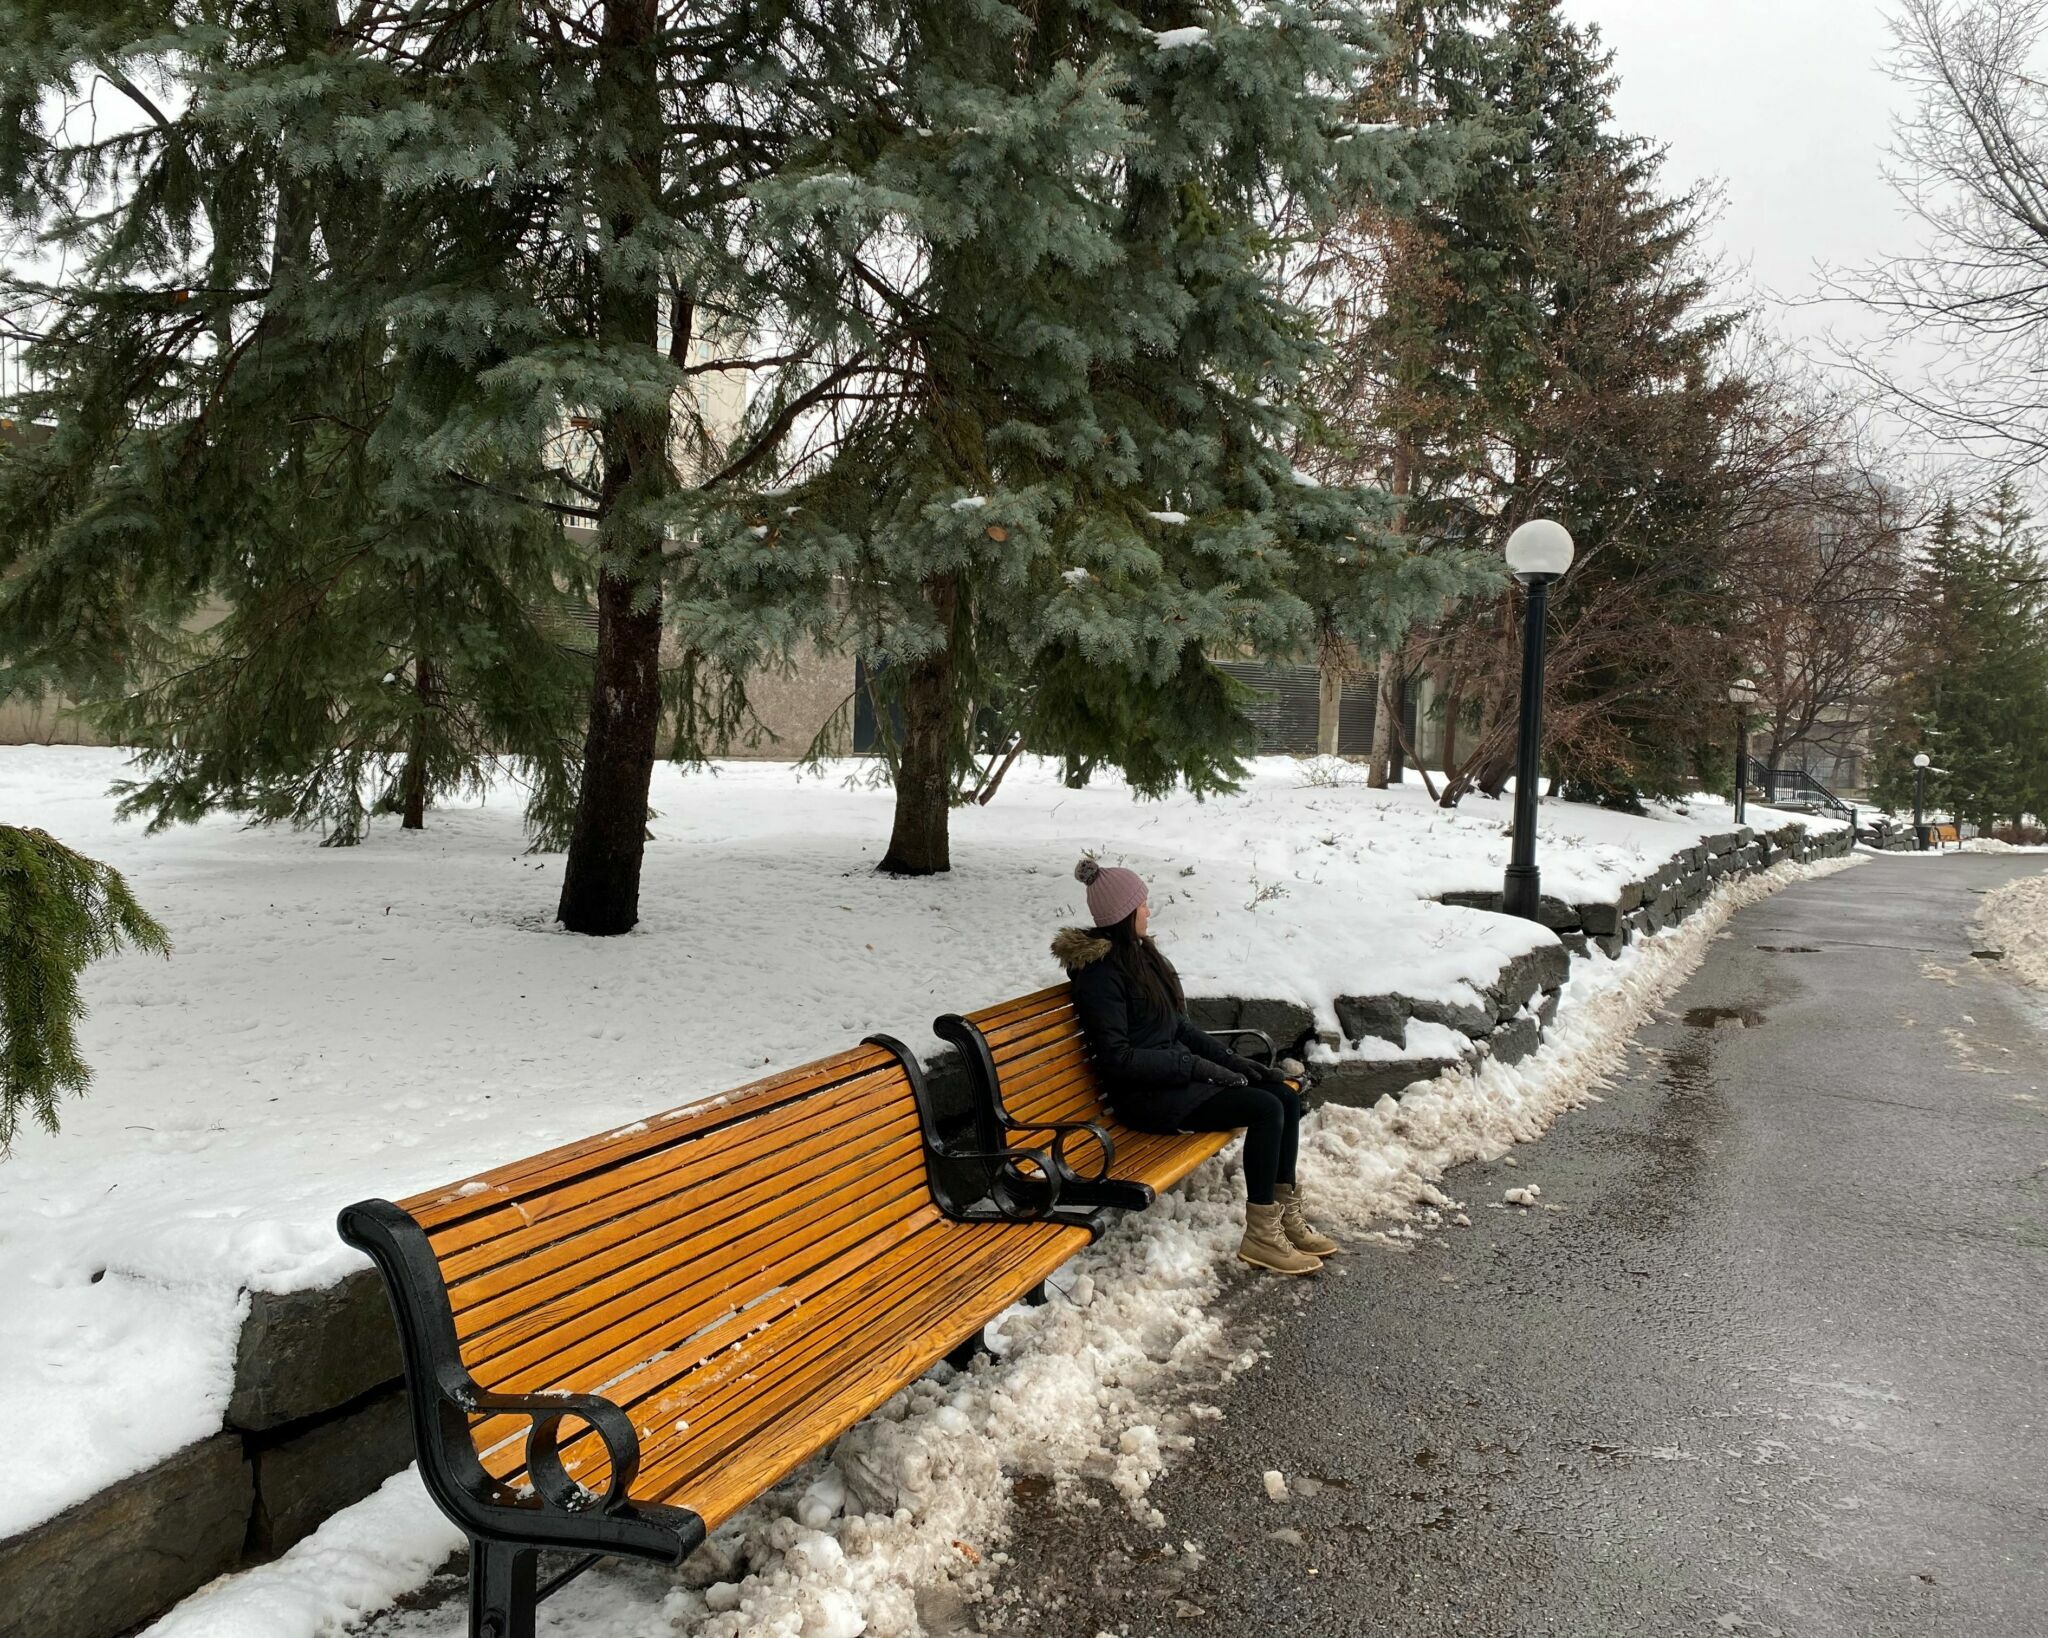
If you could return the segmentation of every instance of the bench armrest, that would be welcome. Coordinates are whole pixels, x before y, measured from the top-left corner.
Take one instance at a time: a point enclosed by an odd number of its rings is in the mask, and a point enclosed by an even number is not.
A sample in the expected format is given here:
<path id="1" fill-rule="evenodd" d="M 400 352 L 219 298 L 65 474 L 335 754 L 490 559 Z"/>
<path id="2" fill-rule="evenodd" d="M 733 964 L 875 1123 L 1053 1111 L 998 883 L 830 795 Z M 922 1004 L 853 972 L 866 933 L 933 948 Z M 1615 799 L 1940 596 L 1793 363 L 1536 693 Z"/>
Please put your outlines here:
<path id="1" fill-rule="evenodd" d="M 640 1465 L 639 1439 L 629 1417 L 619 1406 L 601 1396 L 586 1394 L 509 1395 L 491 1392 L 469 1382 L 451 1391 L 449 1397 L 466 1413 L 480 1415 L 523 1415 L 529 1419 L 525 1465 L 536 1494 L 550 1507 L 565 1512 L 614 1511 L 624 1504 Z M 610 1484 L 601 1496 L 567 1473 L 560 1456 L 560 1425 L 568 1417 L 585 1424 L 603 1442 L 610 1465 Z"/>
<path id="2" fill-rule="evenodd" d="M 1006 1216 L 1018 1220 L 1034 1220 L 1051 1216 L 1058 1207 L 1062 1174 L 1071 1175 L 1063 1163 L 1044 1150 L 1030 1147 L 1007 1147 L 991 1151 L 948 1149 L 944 1151 L 947 1159 L 1005 1164 L 1011 1166 L 1027 1161 L 1037 1166 L 1048 1195 L 1042 1205 L 1015 1199 L 997 1201 Z"/>
<path id="3" fill-rule="evenodd" d="M 1055 1139 L 1052 1148 L 1053 1158 L 1066 1174 L 1083 1181 L 1098 1182 L 1108 1178 L 1114 1162 L 1115 1147 L 1112 1137 L 1104 1127 L 1094 1122 L 1022 1122 L 1011 1124 L 1006 1130 L 1015 1133 L 1053 1133 Z M 1076 1134 L 1084 1134 L 1093 1139 L 1100 1151 L 1100 1161 L 1093 1173 L 1083 1173 L 1074 1167 L 1066 1152 L 1066 1145 Z"/>

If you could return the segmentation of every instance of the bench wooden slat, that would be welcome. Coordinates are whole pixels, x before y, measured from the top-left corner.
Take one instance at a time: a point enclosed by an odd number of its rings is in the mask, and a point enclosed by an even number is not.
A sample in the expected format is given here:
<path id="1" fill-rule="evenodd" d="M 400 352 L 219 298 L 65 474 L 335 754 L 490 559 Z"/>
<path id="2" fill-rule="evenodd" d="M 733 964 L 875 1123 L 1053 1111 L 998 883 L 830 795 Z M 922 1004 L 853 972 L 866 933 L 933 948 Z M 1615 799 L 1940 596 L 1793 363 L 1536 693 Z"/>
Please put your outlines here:
<path id="1" fill-rule="evenodd" d="M 1051 1011 L 1068 1000 L 1068 985 L 1063 983 L 964 1015 L 971 1022 L 985 1030 L 998 1027 L 1032 1011 Z"/>
<path id="2" fill-rule="evenodd" d="M 747 1433 L 749 1423 L 801 1414 L 805 1441 L 821 1446 L 885 1402 L 916 1369 L 916 1359 L 901 1337 L 934 1334 L 950 1349 L 979 1329 L 962 1307 L 962 1296 L 993 1287 L 1005 1307 L 1022 1298 L 1074 1254 L 1076 1230 L 1036 1224 L 1038 1244 L 1017 1235 L 996 1255 L 940 1265 L 933 1277 L 912 1289 L 882 1288 L 871 1294 L 863 1312 L 873 1333 L 897 1338 L 852 1366 L 828 1356 L 814 1356 L 806 1369 L 795 1371 L 752 1404 L 710 1419 L 716 1433 L 702 1453 L 685 1445 L 641 1478 L 651 1496 L 690 1494 L 712 1522 L 720 1521 L 798 1464 Z M 834 1390 L 829 1399 L 818 1391 L 828 1382 Z"/>
<path id="3" fill-rule="evenodd" d="M 486 1247 L 471 1248 L 443 1263 L 444 1277 L 450 1278 L 450 1300 L 458 1315 L 560 1269 L 572 1277 L 592 1258 L 654 1226 L 675 1221 L 678 1180 L 671 1164 L 633 1187 L 535 1227 L 504 1236 L 504 1256 L 486 1262 Z M 770 1135 L 791 1144 L 791 1162 L 809 1181 L 846 1167 L 850 1158 L 873 1152 L 876 1144 L 904 1131 L 900 1116 L 886 1107 L 861 1104 L 847 1109 L 807 1104 L 794 1124 L 777 1120 Z M 714 1190 L 727 1173 L 722 1165 L 700 1178 L 693 1166 L 689 1173 L 691 1187 Z M 716 1222 L 716 1196 L 695 1214 L 707 1222 Z M 797 1139 L 808 1128 L 814 1135 Z"/>
<path id="4" fill-rule="evenodd" d="M 669 1145 L 704 1129 L 751 1117 L 765 1107 L 891 1064 L 889 1054 L 873 1046 L 861 1046 L 706 1099 L 698 1100 L 617 1130 L 570 1143 L 396 1203 L 429 1233 L 584 1170 L 612 1165 L 643 1151 Z"/>
<path id="5" fill-rule="evenodd" d="M 523 1336 L 506 1328 L 484 1342 L 464 1341 L 464 1353 L 478 1379 L 502 1391 L 533 1392 L 574 1380 L 614 1380 L 664 1351 L 678 1358 L 703 1334 L 767 1296 L 865 1244 L 874 1256 L 885 1250 L 896 1224 L 879 1225 L 871 1206 L 878 1203 L 910 1209 L 921 1179 L 887 1179 L 865 1213 L 852 1208 L 827 1221 L 824 1232 L 753 1258 L 750 1268 L 727 1264 L 711 1271 L 683 1266 L 551 1330 L 537 1330 Z"/>
<path id="6" fill-rule="evenodd" d="M 856 1118 L 863 1111 L 888 1109 L 898 1090 L 889 1072 L 879 1068 L 809 1087 L 791 1097 L 774 1099 L 746 1118 L 702 1125 L 658 1147 L 623 1146 L 617 1159 L 556 1180 L 535 1180 L 526 1192 L 508 1196 L 490 1209 L 431 1232 L 430 1237 L 451 1281 L 465 1280 L 494 1262 L 507 1260 L 551 1235 L 568 1231 L 561 1219 L 580 1213 L 583 1220 L 613 1197 L 647 1183 L 670 1180 L 678 1152 L 687 1152 L 692 1175 L 716 1176 L 720 1165 L 737 1170 L 793 1134 Z"/>
<path id="7" fill-rule="evenodd" d="M 805 1329 L 829 1318 L 832 1308 L 821 1300 L 840 1281 L 860 1278 L 870 1266 L 898 1256 L 925 1231 L 944 1223 L 930 1204 L 890 1221 L 869 1220 L 860 1230 L 819 1251 L 819 1260 L 794 1271 L 770 1270 L 729 1301 L 698 1311 L 694 1323 L 622 1353 L 597 1354 L 572 1369 L 550 1373 L 554 1379 L 510 1390 L 530 1393 L 575 1382 L 601 1394 L 625 1411 L 642 1434 L 650 1461 L 675 1431 L 669 1425 L 675 1418 L 647 1405 L 681 1391 L 679 1385 L 702 1369 L 718 1374 L 720 1356 L 751 1334 L 774 1330 L 785 1318 L 800 1314 Z M 516 1429 L 514 1422 L 498 1429 L 489 1418 L 478 1429 L 479 1448 Z M 507 1459 L 517 1471 L 517 1449 Z"/>
<path id="8" fill-rule="evenodd" d="M 640 1314 L 651 1313 L 647 1322 L 686 1336 L 712 1312 L 711 1305 L 729 1301 L 749 1283 L 735 1274 L 742 1267 L 759 1270 L 776 1261 L 793 1235 L 778 1197 L 764 1188 L 747 1215 L 662 1245 L 659 1250 L 584 1286 L 557 1290 L 537 1305 L 499 1323 L 463 1331 L 463 1347 L 475 1375 L 509 1391 L 545 1362 L 563 1372 L 602 1356 L 602 1348 L 624 1347 L 635 1333 L 625 1327 Z M 924 1186 L 921 1161 L 914 1140 L 906 1140 L 875 1178 L 843 1180 L 837 1193 L 820 1200 L 822 1215 L 814 1231 L 807 1226 L 800 1235 L 804 1241 L 832 1239 L 872 1218 L 876 1198 L 898 1198 Z M 578 1361 L 562 1361 L 557 1356 L 589 1339 L 593 1352 Z"/>
<path id="9" fill-rule="evenodd" d="M 1030 1050 L 1032 1045 L 1058 1039 L 1081 1039 L 1080 1023 L 1069 1001 L 1061 1010 L 1032 1013 L 982 1034 L 999 1064 L 1022 1050 Z"/>

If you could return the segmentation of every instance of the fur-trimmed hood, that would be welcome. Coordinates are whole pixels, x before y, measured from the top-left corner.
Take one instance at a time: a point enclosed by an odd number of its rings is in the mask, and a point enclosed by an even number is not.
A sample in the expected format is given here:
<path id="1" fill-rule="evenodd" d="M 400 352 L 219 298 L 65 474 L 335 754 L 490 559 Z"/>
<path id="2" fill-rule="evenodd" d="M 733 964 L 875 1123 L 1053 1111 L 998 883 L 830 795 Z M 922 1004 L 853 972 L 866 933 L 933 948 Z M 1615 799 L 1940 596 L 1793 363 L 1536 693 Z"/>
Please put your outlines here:
<path id="1" fill-rule="evenodd" d="M 1063 969 L 1072 974 L 1093 965 L 1109 955 L 1112 949 L 1111 942 L 1090 929 L 1069 926 L 1060 930 L 1051 944 L 1051 954 Z"/>

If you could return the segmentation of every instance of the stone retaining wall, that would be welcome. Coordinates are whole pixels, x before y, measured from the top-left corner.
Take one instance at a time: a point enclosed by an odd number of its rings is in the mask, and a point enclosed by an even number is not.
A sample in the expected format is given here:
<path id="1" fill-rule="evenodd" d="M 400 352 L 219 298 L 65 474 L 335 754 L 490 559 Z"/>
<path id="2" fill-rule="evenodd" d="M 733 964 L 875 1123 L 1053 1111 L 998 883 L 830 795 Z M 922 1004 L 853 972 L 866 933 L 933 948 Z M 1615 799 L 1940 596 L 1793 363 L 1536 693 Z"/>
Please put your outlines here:
<path id="1" fill-rule="evenodd" d="M 368 1268 L 328 1289 L 282 1295 L 254 1292 L 238 1345 L 234 1386 L 224 1430 L 0 1545 L 0 1633 L 9 1638 L 116 1638 L 224 1572 L 286 1550 L 334 1512 L 361 1499 L 413 1458 L 396 1338 L 379 1278 Z M 1817 834 L 1790 825 L 1763 836 L 1745 829 L 1705 838 L 1608 902 L 1542 901 L 1540 917 L 1561 940 L 1508 962 L 1474 1002 L 1452 1003 L 1397 994 L 1341 996 L 1335 1004 L 1340 1033 L 1322 1042 L 1341 1054 L 1320 1068 L 1315 1100 L 1365 1106 L 1454 1066 L 1490 1057 L 1513 1064 L 1536 1049 L 1555 1014 L 1571 955 L 1618 951 L 1635 937 L 1681 921 L 1725 875 L 1850 851 L 1847 830 Z M 1190 1013 L 1206 1028 L 1260 1028 L 1284 1049 L 1317 1034 L 1308 1008 L 1289 1001 L 1228 997 L 1190 999 Z M 1371 1038 L 1400 1051 L 1411 1020 L 1442 1025 L 1464 1042 L 1454 1054 L 1361 1058 L 1340 1053 Z M 949 1050 L 929 1066 L 940 1105 L 965 1114 L 965 1068 Z M 1498 911 L 1499 892 L 1457 892 L 1442 901 Z"/>

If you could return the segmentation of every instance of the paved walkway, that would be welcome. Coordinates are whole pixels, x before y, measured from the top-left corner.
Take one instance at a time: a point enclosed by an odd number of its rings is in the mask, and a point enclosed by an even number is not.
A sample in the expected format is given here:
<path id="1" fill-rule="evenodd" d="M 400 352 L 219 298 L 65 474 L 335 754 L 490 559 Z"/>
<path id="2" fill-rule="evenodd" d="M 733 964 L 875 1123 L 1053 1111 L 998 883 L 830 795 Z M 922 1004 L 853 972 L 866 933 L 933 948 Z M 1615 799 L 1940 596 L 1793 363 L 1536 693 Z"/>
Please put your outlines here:
<path id="1" fill-rule="evenodd" d="M 1623 1638 L 1735 1633 L 1761 1638 L 2044 1638 L 2048 1619 L 2048 1011 L 1971 950 L 1975 896 L 2044 862 L 1975 857 L 1881 860 L 1785 892 L 1740 914 L 1663 1018 L 1645 1029 L 1621 1084 L 1507 1165 L 1464 1168 L 1447 1183 L 1476 1219 L 1406 1255 L 1350 1256 L 1315 1282 L 1244 1282 L 1236 1295 L 1246 1326 L 1266 1324 L 1271 1361 L 1212 1398 L 1226 1411 L 1154 1490 L 1165 1531 L 1133 1525 L 1113 1497 L 1087 1511 L 1029 1503 L 1001 1590 L 1021 1603 L 975 1611 L 987 1630 L 1092 1638 L 1098 1633 Z M 1507 1187 L 1534 1182 L 1551 1210 L 1486 1209 Z M 1260 1481 L 1267 1468 L 1287 1474 L 1292 1496 L 1275 1504 Z M 1192 1540 L 1200 1557 L 1161 1549 Z"/>

